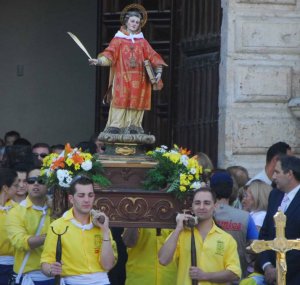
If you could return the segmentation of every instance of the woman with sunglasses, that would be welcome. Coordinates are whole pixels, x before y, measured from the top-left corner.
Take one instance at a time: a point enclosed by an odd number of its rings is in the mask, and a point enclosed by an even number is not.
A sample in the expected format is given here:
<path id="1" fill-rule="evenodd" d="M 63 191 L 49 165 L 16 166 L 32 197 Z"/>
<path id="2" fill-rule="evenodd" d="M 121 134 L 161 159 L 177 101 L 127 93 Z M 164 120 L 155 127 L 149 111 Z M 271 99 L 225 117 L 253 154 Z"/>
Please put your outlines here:
<path id="1" fill-rule="evenodd" d="M 12 198 L 18 190 L 18 182 L 17 173 L 11 169 L 5 168 L 0 168 L 0 234 L 0 285 L 7 285 L 9 279 L 13 272 L 13 265 L 14 261 L 13 252 L 13 248 L 9 241 L 6 230 L 5 225 L 6 219 L 8 212 L 12 208 L 16 205 L 12 200 Z"/>

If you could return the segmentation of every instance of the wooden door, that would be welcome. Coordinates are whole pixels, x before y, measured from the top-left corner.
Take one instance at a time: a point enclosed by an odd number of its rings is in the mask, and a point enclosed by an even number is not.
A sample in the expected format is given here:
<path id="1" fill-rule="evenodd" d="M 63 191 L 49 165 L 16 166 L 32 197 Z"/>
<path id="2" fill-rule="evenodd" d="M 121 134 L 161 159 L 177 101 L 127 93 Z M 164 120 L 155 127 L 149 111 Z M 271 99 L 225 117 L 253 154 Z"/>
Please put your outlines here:
<path id="1" fill-rule="evenodd" d="M 220 50 L 221 0 L 175 0 L 173 7 L 173 32 L 172 51 L 173 65 L 174 71 L 171 93 L 176 94 L 173 98 L 171 110 L 172 110 L 172 118 L 173 142 L 191 149 L 194 153 L 199 151 L 204 152 L 212 159 L 216 166 L 217 161 L 218 139 L 218 98 L 219 76 Z"/>

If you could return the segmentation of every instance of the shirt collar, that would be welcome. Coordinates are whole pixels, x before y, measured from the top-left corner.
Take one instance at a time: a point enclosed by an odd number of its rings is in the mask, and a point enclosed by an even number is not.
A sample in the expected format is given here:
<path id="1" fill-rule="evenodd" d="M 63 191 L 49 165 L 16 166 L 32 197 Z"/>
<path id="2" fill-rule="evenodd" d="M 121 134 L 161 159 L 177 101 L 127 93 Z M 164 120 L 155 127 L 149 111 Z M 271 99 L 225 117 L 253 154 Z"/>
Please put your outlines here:
<path id="1" fill-rule="evenodd" d="M 300 188 L 299 186 L 300 186 L 300 185 L 297 185 L 297 186 L 288 193 L 284 194 L 289 198 L 290 203 L 292 201 L 298 192 Z"/>
<path id="2" fill-rule="evenodd" d="M 0 211 L 8 211 L 16 205 L 16 201 L 15 203 L 13 200 L 10 200 L 6 201 L 6 202 L 4 206 L 0 206 Z"/>
<path id="3" fill-rule="evenodd" d="M 209 234 L 215 232 L 222 233 L 223 231 L 220 227 L 219 228 L 213 220 L 213 225 L 209 233 Z"/>
<path id="4" fill-rule="evenodd" d="M 62 217 L 65 218 L 63 219 L 67 221 L 73 219 L 74 219 L 76 220 L 73 214 L 73 206 L 72 208 L 68 210 L 64 213 Z M 90 218 L 90 223 L 91 221 L 91 216 Z"/>
<path id="5" fill-rule="evenodd" d="M 134 44 L 134 39 L 143 39 L 144 37 L 142 32 L 135 34 L 128 34 L 130 35 L 125 34 L 121 31 L 118 31 L 115 35 L 114 37 L 119 38 L 127 39 L 132 41 Z"/>
<path id="6" fill-rule="evenodd" d="M 21 201 L 19 205 L 23 207 L 28 208 L 33 207 L 34 205 L 28 196 L 27 195 L 26 199 L 23 199 L 25 200 Z M 46 205 L 46 204 L 42 207 L 36 206 L 36 208 L 41 208 L 40 211 L 43 208 L 45 208 L 46 213 L 49 208 Z"/>
<path id="7" fill-rule="evenodd" d="M 23 207 L 28 208 L 32 207 L 33 203 L 32 202 L 29 198 L 28 195 L 25 200 L 24 198 L 23 202 L 22 200 L 19 205 Z"/>

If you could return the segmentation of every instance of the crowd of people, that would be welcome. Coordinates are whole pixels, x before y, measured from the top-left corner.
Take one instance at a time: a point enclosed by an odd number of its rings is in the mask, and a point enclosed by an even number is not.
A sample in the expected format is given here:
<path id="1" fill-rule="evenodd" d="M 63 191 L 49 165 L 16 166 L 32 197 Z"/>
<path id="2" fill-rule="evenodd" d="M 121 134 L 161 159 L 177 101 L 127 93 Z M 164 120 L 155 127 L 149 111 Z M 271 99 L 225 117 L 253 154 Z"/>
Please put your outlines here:
<path id="1" fill-rule="evenodd" d="M 119 247 L 120 240 L 116 242 L 109 226 L 109 218 L 103 213 L 91 214 L 95 197 L 93 183 L 88 177 L 80 176 L 73 179 L 68 194 L 72 207 L 59 218 L 54 221 L 51 216 L 51 196 L 44 182 L 39 178 L 41 162 L 50 152 L 59 152 L 63 150 L 63 145 L 50 146 L 46 143 L 32 144 L 14 131 L 5 134 L 2 148 L 4 149 L 0 171 L 0 284 L 46 285 L 55 284 L 55 279 L 61 277 L 61 284 L 70 285 L 89 284 L 93 285 L 108 284 L 122 285 L 145 284 L 153 285 L 166 284 L 188 285 L 193 284 L 276 284 L 276 263 L 275 252 L 267 251 L 258 255 L 250 252 L 248 246 L 255 239 L 271 240 L 275 238 L 274 215 L 280 208 L 287 216 L 286 239 L 296 239 L 300 237 L 300 206 L 300 159 L 292 154 L 290 146 L 283 142 L 276 143 L 268 149 L 265 168 L 250 180 L 247 170 L 241 166 L 232 166 L 227 169 L 214 168 L 208 157 L 202 153 L 198 153 L 199 162 L 205 170 L 205 186 L 195 191 L 191 211 L 177 214 L 175 230 L 165 229 L 125 228 L 122 232 L 122 243 L 127 247 L 127 259 L 124 272 L 127 277 L 113 278 L 112 273 L 120 254 Z M 300 284 L 300 252 L 292 250 L 286 254 L 287 274 L 287 284 L 292 285 Z M 89 141 L 81 142 L 78 146 L 93 152 L 97 152 L 95 137 Z M 98 153 L 104 153 L 105 146 L 99 142 Z M 60 240 L 61 250 L 57 249 L 57 240 Z M 28 147 L 32 155 L 28 156 Z"/>

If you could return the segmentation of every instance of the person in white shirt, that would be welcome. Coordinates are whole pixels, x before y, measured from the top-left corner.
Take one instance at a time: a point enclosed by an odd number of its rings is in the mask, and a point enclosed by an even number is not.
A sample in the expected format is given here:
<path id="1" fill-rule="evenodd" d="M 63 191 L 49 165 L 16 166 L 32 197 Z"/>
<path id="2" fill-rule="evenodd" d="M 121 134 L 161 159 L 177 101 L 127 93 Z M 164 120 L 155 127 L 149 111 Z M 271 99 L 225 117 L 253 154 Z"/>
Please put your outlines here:
<path id="1" fill-rule="evenodd" d="M 243 208 L 246 211 L 250 212 L 250 216 L 251 215 L 258 230 L 259 231 L 263 223 L 265 217 L 268 204 L 268 201 L 269 195 L 272 189 L 271 186 L 264 182 L 260 180 L 253 180 L 248 187 L 246 187 L 243 198 L 242 202 Z"/>
<path id="2" fill-rule="evenodd" d="M 272 183 L 272 176 L 274 172 L 276 164 L 280 155 L 292 155 L 291 147 L 286 143 L 284 142 L 278 142 L 274 144 L 268 149 L 266 156 L 266 164 L 264 169 L 248 181 L 246 185 L 248 186 L 251 182 L 255 180 L 259 180 L 263 181 L 269 185 L 273 184 Z"/>

